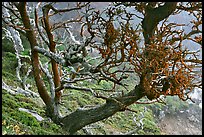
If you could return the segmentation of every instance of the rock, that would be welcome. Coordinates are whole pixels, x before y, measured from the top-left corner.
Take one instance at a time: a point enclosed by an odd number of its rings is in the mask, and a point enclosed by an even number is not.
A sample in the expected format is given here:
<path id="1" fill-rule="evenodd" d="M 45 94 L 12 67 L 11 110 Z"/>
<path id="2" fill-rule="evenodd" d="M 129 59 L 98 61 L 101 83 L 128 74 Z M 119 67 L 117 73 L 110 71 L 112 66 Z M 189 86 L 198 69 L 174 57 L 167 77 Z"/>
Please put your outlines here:
<path id="1" fill-rule="evenodd" d="M 197 123 L 198 122 L 200 121 L 193 115 L 192 114 L 189 118 L 188 116 L 189 121 Z"/>

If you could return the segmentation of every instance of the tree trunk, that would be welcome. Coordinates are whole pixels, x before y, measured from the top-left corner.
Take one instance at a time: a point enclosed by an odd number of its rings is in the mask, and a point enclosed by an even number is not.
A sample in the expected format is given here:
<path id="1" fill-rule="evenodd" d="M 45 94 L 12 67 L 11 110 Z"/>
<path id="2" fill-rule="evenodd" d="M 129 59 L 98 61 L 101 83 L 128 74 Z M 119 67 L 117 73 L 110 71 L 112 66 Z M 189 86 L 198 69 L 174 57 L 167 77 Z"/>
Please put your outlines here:
<path id="1" fill-rule="evenodd" d="M 122 97 L 118 98 L 111 98 L 107 99 L 105 104 L 101 105 L 101 106 L 90 109 L 84 110 L 79 110 L 79 109 L 72 113 L 67 116 L 66 116 L 61 119 L 60 120 L 63 125 L 63 128 L 68 132 L 71 134 L 73 134 L 78 130 L 87 125 L 102 120 L 111 116 L 117 112 L 120 111 L 124 111 L 126 107 L 132 104 L 144 96 L 141 91 L 143 90 L 139 84 L 138 86 L 136 86 L 134 90 L 130 91 L 129 93 Z"/>
<path id="2" fill-rule="evenodd" d="M 35 80 L 37 88 L 41 98 L 42 98 L 45 104 L 48 105 L 51 103 L 51 99 L 49 95 L 45 86 L 45 84 L 41 77 L 40 73 L 41 71 L 39 67 L 39 63 L 38 52 L 34 50 L 34 47 L 38 45 L 37 43 L 36 36 L 32 27 L 30 23 L 29 17 L 27 13 L 26 7 L 26 3 L 24 2 L 20 2 L 20 3 L 16 5 L 20 13 L 22 20 L 23 23 L 26 30 L 26 35 L 31 46 L 31 56 L 32 64 L 34 75 Z"/>
<path id="3" fill-rule="evenodd" d="M 26 3 L 20 2 L 17 6 L 18 9 L 22 18 L 23 23 L 26 30 L 27 30 L 26 33 L 28 40 L 31 46 L 31 56 L 33 69 L 35 81 L 39 92 L 40 96 L 43 100 L 46 105 L 46 110 L 47 116 L 49 116 L 55 123 L 59 124 L 59 120 L 60 116 L 59 111 L 59 106 L 58 102 L 55 101 L 53 97 L 52 99 L 49 95 L 44 82 L 41 77 L 40 73 L 41 71 L 39 67 L 40 66 L 39 61 L 38 52 L 35 50 L 34 49 L 35 46 L 38 46 L 35 33 L 30 23 L 29 17 L 26 10 Z M 56 86 L 59 86 L 59 81 L 56 82 L 58 82 Z M 54 66 L 55 68 L 56 66 L 56 62 Z M 58 78 L 60 77 L 58 76 L 54 76 Z"/>
<path id="4" fill-rule="evenodd" d="M 145 40 L 145 44 L 150 44 L 152 36 L 154 35 L 155 28 L 157 27 L 158 23 L 166 18 L 171 15 L 176 8 L 177 2 L 166 2 L 164 5 L 157 8 L 153 8 L 149 6 L 149 3 L 145 10 L 145 14 L 144 18 L 142 22 L 143 34 Z"/>

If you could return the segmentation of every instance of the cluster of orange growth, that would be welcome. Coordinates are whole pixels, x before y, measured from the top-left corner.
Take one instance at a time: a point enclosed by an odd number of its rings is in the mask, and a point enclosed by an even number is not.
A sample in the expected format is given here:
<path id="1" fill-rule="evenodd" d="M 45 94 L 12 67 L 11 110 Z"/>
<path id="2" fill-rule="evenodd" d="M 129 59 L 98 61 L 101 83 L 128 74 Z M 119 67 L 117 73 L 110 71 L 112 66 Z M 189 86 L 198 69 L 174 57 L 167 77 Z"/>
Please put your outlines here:
<path id="1" fill-rule="evenodd" d="M 113 43 L 115 43 L 119 34 L 120 33 L 116 30 L 115 29 L 113 23 L 110 21 L 107 22 L 105 28 L 106 26 L 106 33 L 104 39 L 104 45 L 103 47 L 99 47 L 100 54 L 102 54 L 102 58 L 110 57 L 114 51 L 113 46 L 112 48 Z"/>
<path id="2" fill-rule="evenodd" d="M 173 96 L 174 95 L 178 95 L 180 99 L 185 100 L 186 100 L 185 95 L 185 90 L 192 87 L 191 83 L 194 78 L 195 77 L 191 74 L 193 66 L 186 64 L 185 59 L 187 54 L 178 47 L 179 48 L 174 48 L 173 44 L 167 48 L 167 45 L 163 43 L 162 44 L 152 43 L 152 44 L 145 47 L 142 57 L 142 61 L 140 63 L 142 69 L 140 70 L 141 80 L 143 80 L 143 84 L 142 85 L 144 89 L 144 91 L 148 98 L 152 100 L 157 98 L 161 95 L 169 95 Z M 158 80 L 157 80 L 159 76 L 163 76 L 167 77 L 158 82 Z M 163 86 L 162 90 L 158 88 L 159 84 Z"/>
<path id="3" fill-rule="evenodd" d="M 98 45 L 97 49 L 98 49 L 101 56 L 104 60 L 101 64 L 96 67 L 101 69 L 105 67 L 108 68 L 104 72 L 108 77 L 112 78 L 119 83 L 122 79 L 123 76 L 124 77 L 123 73 L 120 78 L 119 76 L 117 79 L 116 75 L 117 71 L 113 72 L 110 71 L 112 67 L 113 68 L 119 66 L 123 63 L 125 62 L 129 62 L 135 65 L 136 62 L 134 61 L 137 56 L 139 55 L 138 48 L 139 50 L 138 46 L 137 41 L 139 37 L 135 30 L 133 30 L 128 22 L 119 28 L 115 29 L 113 23 L 114 22 L 108 21 L 105 24 L 106 32 L 103 38 L 104 42 L 102 45 Z"/>
<path id="4" fill-rule="evenodd" d="M 105 29 L 105 35 L 100 35 L 98 36 L 104 40 L 103 44 L 96 46 L 100 53 L 103 60 L 96 68 L 98 71 L 102 70 L 108 80 L 112 79 L 114 83 L 119 83 L 125 74 L 128 70 L 124 68 L 122 74 L 118 77 L 118 71 L 111 71 L 111 68 L 115 68 L 119 67 L 122 63 L 128 63 L 140 77 L 141 84 L 145 93 L 149 99 L 155 99 L 162 95 L 178 95 L 184 101 L 186 96 L 185 90 L 189 89 L 191 90 L 196 86 L 191 83 L 195 78 L 195 76 L 191 74 L 192 70 L 195 66 L 187 64 L 185 61 L 189 51 L 182 50 L 181 45 L 182 41 L 188 38 L 195 33 L 193 32 L 186 35 L 181 31 L 171 30 L 174 28 L 183 24 L 174 24 L 176 23 L 165 24 L 165 20 L 160 28 L 156 28 L 156 32 L 154 36 L 150 39 L 151 43 L 146 45 L 142 48 L 138 46 L 140 40 L 139 35 L 143 32 L 138 29 L 133 29 L 130 23 L 130 18 L 126 19 L 125 23 L 119 22 L 120 26 L 116 29 L 113 24 L 112 12 L 108 21 L 100 21 L 102 22 L 98 29 L 100 28 Z M 196 43 L 202 43 L 202 36 L 200 36 L 195 38 Z M 158 82 L 158 79 L 161 75 L 166 77 Z M 141 11 L 145 6 L 145 2 L 141 6 Z M 162 90 L 157 87 L 163 86 Z M 179 43 L 176 45 L 176 41 Z"/>
<path id="5" fill-rule="evenodd" d="M 107 21 L 106 26 L 106 33 L 104 37 L 104 44 L 101 46 L 97 47 L 102 57 L 108 59 L 105 61 L 112 60 L 108 64 L 110 63 L 116 62 L 119 63 L 126 61 L 132 61 L 131 57 L 135 57 L 137 56 L 136 54 L 138 50 L 138 46 L 136 41 L 138 40 L 138 35 L 135 30 L 131 29 L 129 25 L 129 23 L 127 23 L 120 29 L 115 29 L 113 24 L 111 21 Z M 103 62 L 106 64 L 107 66 L 107 63 L 108 62 Z"/>
<path id="6" fill-rule="evenodd" d="M 153 99 L 157 98 L 161 95 L 178 95 L 182 99 L 184 99 L 184 90 L 188 88 L 192 78 L 194 78 L 189 74 L 191 70 L 188 65 L 184 63 L 185 54 L 181 50 L 171 47 L 167 48 L 168 43 L 158 42 L 153 43 L 150 45 L 146 46 L 142 53 L 139 52 L 139 48 L 137 43 L 138 35 L 135 30 L 131 29 L 128 22 L 123 26 L 119 32 L 119 30 L 115 30 L 113 25 L 111 22 L 107 22 L 106 30 L 106 34 L 104 38 L 104 44 L 102 48 L 98 48 L 103 58 L 105 58 L 105 61 L 97 67 L 103 68 L 104 66 L 108 68 L 104 73 L 109 77 L 114 79 L 119 82 L 120 78 L 116 79 L 116 72 L 108 72 L 110 68 L 115 67 L 123 62 L 128 62 L 135 67 L 135 72 L 139 74 L 140 76 L 144 80 L 142 85 L 145 93 L 149 99 Z M 169 83 L 169 86 L 168 90 L 162 91 L 158 90 L 157 86 L 161 85 L 165 86 L 164 83 Z M 167 76 L 167 78 L 161 82 L 155 82 L 159 75 Z M 120 58 L 117 57 L 118 54 Z"/>

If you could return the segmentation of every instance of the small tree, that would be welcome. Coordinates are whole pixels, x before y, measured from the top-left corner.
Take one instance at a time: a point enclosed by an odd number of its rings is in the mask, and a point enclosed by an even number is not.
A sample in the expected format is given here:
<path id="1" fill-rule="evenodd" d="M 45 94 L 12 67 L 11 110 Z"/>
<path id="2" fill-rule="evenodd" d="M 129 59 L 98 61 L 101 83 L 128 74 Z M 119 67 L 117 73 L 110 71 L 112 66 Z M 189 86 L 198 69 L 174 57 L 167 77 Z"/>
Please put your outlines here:
<path id="1" fill-rule="evenodd" d="M 25 2 L 16 2 L 10 3 L 4 2 L 2 7 L 8 14 L 3 16 L 3 24 L 7 27 L 11 27 L 25 35 L 30 43 L 33 74 L 39 94 L 46 105 L 46 109 L 47 115 L 56 123 L 62 125 L 63 128 L 71 134 L 73 134 L 78 130 L 87 125 L 107 118 L 119 111 L 132 110 L 127 107 L 134 103 L 139 103 L 138 100 L 146 96 L 150 100 L 154 100 L 146 103 L 157 102 L 162 102 L 161 97 L 170 96 L 177 96 L 183 100 L 191 99 L 188 94 L 196 87 L 201 87 L 201 75 L 198 70 L 201 66 L 202 60 L 198 59 L 198 51 L 190 51 L 185 45 L 185 41 L 193 41 L 196 46 L 202 45 L 202 37 L 201 33 L 202 19 L 202 6 L 201 2 L 190 2 L 186 3 L 180 2 L 119 2 L 113 3 L 102 11 L 92 7 L 90 3 L 84 3 L 80 2 L 72 3 L 65 8 L 56 8 L 58 3 L 44 3 L 40 2 L 35 5 L 32 15 L 29 10 L 30 6 Z M 61 116 L 59 112 L 60 103 L 63 89 L 72 89 L 90 92 L 94 97 L 104 99 L 106 103 L 90 109 L 79 109 L 66 116 Z M 104 89 L 97 89 L 77 86 L 77 82 L 86 80 L 98 81 L 105 80 L 113 83 L 113 87 L 106 94 L 97 91 L 108 91 Z M 187 12 L 194 19 L 186 24 L 180 24 L 169 21 L 170 16 L 176 16 L 182 12 Z M 138 84 L 131 90 L 127 89 L 128 84 L 122 81 L 133 75 L 137 75 L 140 79 Z M 71 28 L 75 23 L 81 29 L 75 30 L 80 40 L 77 41 Z M 49 58 L 51 60 L 43 65 L 40 60 L 39 53 Z M 48 79 L 50 90 L 46 87 L 41 75 L 44 73 Z M 187 33 L 179 27 L 188 25 L 192 25 L 192 29 Z M 117 96 L 111 96 L 112 93 L 117 93 L 119 89 L 124 91 Z M 98 53 L 96 57 L 92 57 L 91 53 L 88 49 Z M 64 15 L 69 18 L 64 21 L 59 19 Z M 139 23 L 134 25 L 134 19 L 140 20 Z M 127 8 L 136 10 L 129 13 Z M 91 63 L 92 58 L 96 60 L 95 64 Z M 48 63 L 51 63 L 51 69 L 48 69 Z M 74 11 L 74 17 L 70 17 Z"/>

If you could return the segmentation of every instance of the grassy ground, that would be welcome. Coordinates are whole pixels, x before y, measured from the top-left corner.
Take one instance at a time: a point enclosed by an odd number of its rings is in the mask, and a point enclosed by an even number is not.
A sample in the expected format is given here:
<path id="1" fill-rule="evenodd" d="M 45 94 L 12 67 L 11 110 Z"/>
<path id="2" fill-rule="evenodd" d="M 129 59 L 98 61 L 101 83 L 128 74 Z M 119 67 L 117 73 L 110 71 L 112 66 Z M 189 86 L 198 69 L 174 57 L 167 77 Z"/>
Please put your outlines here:
<path id="1" fill-rule="evenodd" d="M 18 94 L 19 95 L 13 95 L 9 94 L 6 90 L 2 89 L 2 134 L 5 135 L 20 135 L 24 134 L 31 135 L 49 135 L 62 134 L 66 134 L 66 132 L 61 130 L 60 126 L 56 125 L 45 116 L 44 105 L 41 99 L 39 98 L 26 97 L 26 96 Z M 2 64 L 2 79 L 6 84 L 15 88 L 18 86 L 20 87 L 20 83 L 17 80 L 15 73 L 15 68 L 17 64 L 17 60 L 15 59 L 15 55 L 9 52 L 5 52 L 3 57 Z M 40 122 L 34 117 L 31 114 L 17 110 L 20 108 L 24 108 L 33 110 L 37 112 L 40 116 L 44 117 L 45 120 Z M 32 77 L 31 77 L 27 80 L 30 84 L 34 85 L 34 82 Z M 34 87 L 33 85 L 31 91 L 36 91 L 35 85 Z"/>

